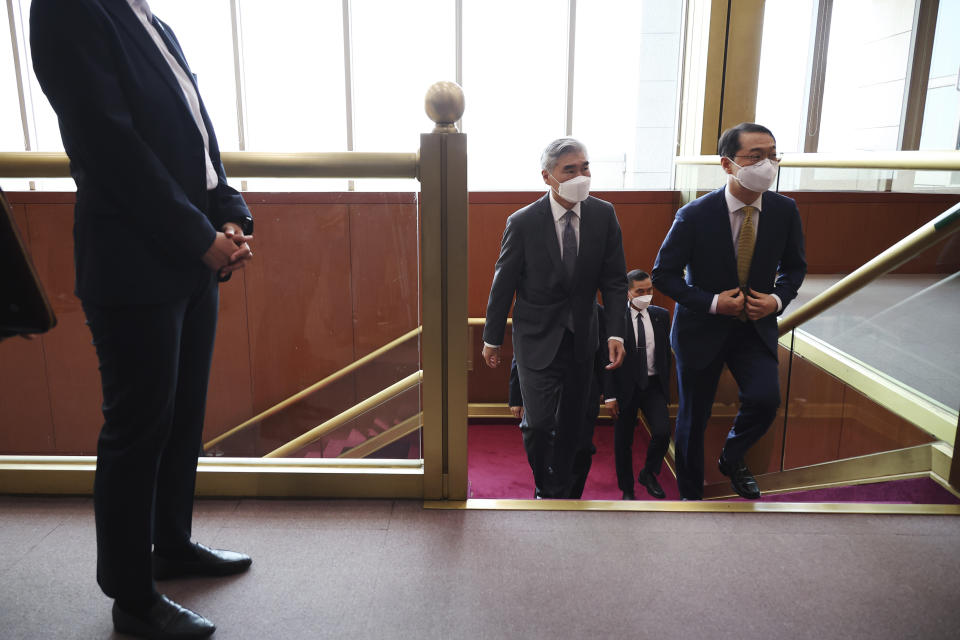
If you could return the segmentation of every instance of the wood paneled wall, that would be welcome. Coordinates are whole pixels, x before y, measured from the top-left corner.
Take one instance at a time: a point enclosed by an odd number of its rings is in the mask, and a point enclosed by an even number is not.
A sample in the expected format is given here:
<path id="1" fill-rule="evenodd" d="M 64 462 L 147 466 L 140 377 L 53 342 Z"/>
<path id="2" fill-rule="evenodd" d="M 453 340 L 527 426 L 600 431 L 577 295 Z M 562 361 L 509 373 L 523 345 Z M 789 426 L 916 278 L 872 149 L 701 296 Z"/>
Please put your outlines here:
<path id="1" fill-rule="evenodd" d="M 419 324 L 417 194 L 331 193 L 247 193 L 246 198 L 255 216 L 254 261 L 221 289 L 220 317 L 209 398 L 205 439 L 217 435 L 401 335 Z M 73 193 L 8 193 L 16 217 L 60 322 L 52 332 L 33 340 L 11 339 L 0 342 L 0 454 L 93 454 L 102 417 L 96 359 L 80 305 L 73 293 L 72 232 Z M 957 201 L 956 196 L 842 193 L 797 193 L 812 273 L 848 272 Z M 229 455 L 260 455 L 418 368 L 417 341 L 258 426 L 223 450 Z M 469 315 L 482 318 L 506 216 L 540 196 L 543 192 L 487 192 L 470 194 Z M 680 202 L 677 192 L 602 192 L 597 195 L 615 204 L 622 227 L 627 267 L 649 270 Z M 505 402 L 508 367 L 490 371 L 479 362 L 480 330 L 473 330 L 468 394 L 471 402 Z M 933 248 L 901 272 L 952 272 L 960 262 L 957 242 Z M 840 448 L 861 451 L 860 438 L 851 435 Z M 653 303 L 672 308 L 672 303 L 658 292 Z"/>
<path id="2" fill-rule="evenodd" d="M 255 218 L 254 260 L 221 288 L 220 313 L 208 403 L 204 440 L 218 435 L 416 327 L 419 323 L 417 194 L 347 193 L 271 194 L 244 194 Z M 35 340 L 9 339 L 0 344 L 0 453 L 47 454 L 93 454 L 102 419 L 100 386 L 95 354 L 78 299 L 73 295 L 72 230 L 74 194 L 14 193 L 8 195 L 44 286 L 58 316 L 58 327 Z M 228 455 L 261 455 L 419 368 L 416 340 L 273 418 L 221 449 Z"/>

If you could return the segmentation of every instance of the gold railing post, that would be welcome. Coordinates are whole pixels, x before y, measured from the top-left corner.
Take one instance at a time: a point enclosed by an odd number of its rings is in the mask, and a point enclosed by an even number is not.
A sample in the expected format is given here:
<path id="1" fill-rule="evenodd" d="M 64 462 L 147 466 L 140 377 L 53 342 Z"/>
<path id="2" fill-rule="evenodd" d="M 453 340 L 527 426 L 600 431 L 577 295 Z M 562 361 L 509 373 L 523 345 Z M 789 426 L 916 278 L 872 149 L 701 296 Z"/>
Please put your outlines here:
<path id="1" fill-rule="evenodd" d="M 456 83 L 439 81 L 427 91 L 425 106 L 427 113 L 436 124 L 432 133 L 421 135 L 420 179 L 421 183 L 421 233 L 423 413 L 424 499 L 466 499 L 467 481 L 466 431 L 467 423 L 466 365 L 467 355 L 467 205 L 466 136 L 458 132 L 455 125 L 464 111 L 464 93 Z"/>

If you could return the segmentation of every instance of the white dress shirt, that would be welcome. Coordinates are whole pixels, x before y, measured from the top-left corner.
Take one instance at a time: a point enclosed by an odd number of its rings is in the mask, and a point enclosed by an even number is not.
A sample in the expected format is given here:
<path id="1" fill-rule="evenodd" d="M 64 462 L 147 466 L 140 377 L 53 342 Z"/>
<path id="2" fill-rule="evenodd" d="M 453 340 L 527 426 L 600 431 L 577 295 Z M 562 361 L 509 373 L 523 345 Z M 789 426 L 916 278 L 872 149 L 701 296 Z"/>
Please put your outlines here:
<path id="1" fill-rule="evenodd" d="M 168 48 L 161 35 L 153 25 L 153 14 L 145 0 L 127 0 L 129 5 L 157 47 L 172 71 L 183 93 L 185 99 L 190 109 L 203 141 L 206 170 L 206 186 L 208 190 L 216 188 L 218 181 L 218 176 L 210 157 L 209 146 L 209 137 L 201 115 L 199 96 L 192 80 L 187 73 Z"/>
<path id="2" fill-rule="evenodd" d="M 635 344 L 639 344 L 639 336 L 637 330 L 637 317 L 640 316 L 644 331 L 647 371 L 649 377 L 657 374 L 655 363 L 655 337 L 651 319 L 647 310 L 639 311 L 630 304 L 630 309 L 632 321 L 632 326 L 635 338 Z"/>
<path id="3" fill-rule="evenodd" d="M 631 325 L 635 340 L 635 344 L 639 344 L 639 337 L 637 329 L 637 318 L 639 314 L 644 328 L 645 345 L 647 365 L 647 372 L 648 376 L 652 376 L 657 375 L 655 364 L 655 337 L 651 319 L 647 310 L 639 311 L 631 305 L 628 300 L 628 307 L 631 314 Z M 617 397 L 608 397 L 604 396 L 604 403 L 611 403 L 617 401 Z"/>
<path id="4" fill-rule="evenodd" d="M 762 193 L 752 204 L 748 205 L 732 195 L 728 187 L 724 192 L 731 229 L 731 235 L 735 258 L 738 250 L 738 239 L 745 215 L 742 210 L 745 206 L 752 206 L 756 210 L 751 214 L 756 238 L 759 231 L 760 217 L 762 206 Z M 716 315 L 719 295 L 715 294 L 712 300 L 709 313 Z M 782 300 L 775 294 L 771 294 L 777 303 L 777 311 L 782 311 Z"/>

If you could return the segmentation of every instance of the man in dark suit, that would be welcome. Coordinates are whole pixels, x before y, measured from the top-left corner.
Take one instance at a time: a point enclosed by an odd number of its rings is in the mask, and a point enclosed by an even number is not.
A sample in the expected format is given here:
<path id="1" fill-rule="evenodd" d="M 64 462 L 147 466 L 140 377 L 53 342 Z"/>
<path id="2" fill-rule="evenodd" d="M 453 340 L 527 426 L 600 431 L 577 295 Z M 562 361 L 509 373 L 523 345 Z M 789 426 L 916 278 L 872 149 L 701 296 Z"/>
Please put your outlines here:
<path id="1" fill-rule="evenodd" d="M 482 356 L 489 367 L 498 367 L 508 312 L 513 301 L 513 341 L 525 415 L 523 434 L 525 448 L 541 498 L 569 498 L 573 490 L 573 460 L 580 441 L 595 353 L 600 335 L 596 305 L 597 290 L 601 291 L 605 305 L 621 309 L 627 300 L 621 231 L 613 206 L 589 195 L 590 167 L 583 144 L 571 138 L 562 138 L 550 143 L 541 156 L 542 178 L 550 193 L 508 217 L 488 301 Z M 606 314 L 607 354 L 611 369 L 619 367 L 623 358 L 623 317 L 617 313 Z"/>
<path id="2" fill-rule="evenodd" d="M 653 271 L 653 285 L 677 302 L 670 340 L 677 359 L 679 402 L 675 439 L 679 490 L 684 499 L 701 499 L 703 494 L 704 436 L 722 368 L 726 363 L 739 387 L 740 408 L 727 437 L 718 465 L 738 494 L 751 500 L 761 497 L 758 486 L 743 458 L 749 448 L 763 436 L 774 419 L 780 400 L 777 360 L 777 317 L 796 295 L 806 273 L 803 236 L 798 208 L 793 200 L 769 190 L 777 176 L 778 162 L 775 139 L 765 126 L 745 122 L 722 133 L 718 146 L 722 167 L 728 175 L 727 185 L 681 207 L 661 247 Z"/>
<path id="3" fill-rule="evenodd" d="M 205 637 L 215 630 L 213 623 L 158 594 L 154 579 L 191 575 L 224 575 L 245 570 L 252 561 L 245 554 L 211 549 L 191 541 L 192 506 L 218 307 L 218 282 L 249 261 L 252 219 L 242 197 L 227 184 L 214 131 L 178 43 L 168 26 L 157 20 L 144 0 L 34 0 L 31 7 L 31 46 L 35 73 L 57 116 L 77 189 L 74 226 L 76 285 L 98 355 L 102 383 L 104 423 L 99 438 L 94 500 L 98 552 L 97 579 L 105 594 L 115 599 L 112 618 L 118 632 L 153 638 Z"/>
<path id="4" fill-rule="evenodd" d="M 665 494 L 657 479 L 670 442 L 670 429 L 668 407 L 671 354 L 667 339 L 670 323 L 668 310 L 658 306 L 650 306 L 653 292 L 653 285 L 649 274 L 636 268 L 627 274 L 629 304 L 624 313 L 626 328 L 625 359 L 622 367 L 604 374 L 604 389 L 605 403 L 614 419 L 614 452 L 618 485 L 625 500 L 635 500 L 632 452 L 632 447 L 638 411 L 642 411 L 651 432 L 651 441 L 647 451 L 645 463 L 636 480 L 655 498 L 664 498 Z"/>

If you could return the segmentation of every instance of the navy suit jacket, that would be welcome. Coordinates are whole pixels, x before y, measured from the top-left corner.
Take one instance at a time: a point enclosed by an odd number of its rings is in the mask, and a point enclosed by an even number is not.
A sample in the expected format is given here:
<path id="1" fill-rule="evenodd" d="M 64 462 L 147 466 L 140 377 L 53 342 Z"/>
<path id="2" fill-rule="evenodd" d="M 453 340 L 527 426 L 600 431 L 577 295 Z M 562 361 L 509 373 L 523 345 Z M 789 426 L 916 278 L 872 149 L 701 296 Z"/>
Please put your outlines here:
<path id="1" fill-rule="evenodd" d="M 652 274 L 654 286 L 677 302 L 670 340 L 680 366 L 701 369 L 715 358 L 728 336 L 741 322 L 735 317 L 711 314 L 709 310 L 714 294 L 738 287 L 737 266 L 724 190 L 721 188 L 692 201 L 679 210 L 658 254 Z M 754 251 L 749 276 L 749 286 L 758 292 L 778 295 L 785 310 L 789 302 L 794 299 L 806 273 L 803 236 L 799 212 L 793 199 L 768 190 L 763 194 Z M 765 346 L 776 356 L 778 335 L 776 313 L 752 323 Z"/>
<path id="2" fill-rule="evenodd" d="M 636 387 L 634 375 L 635 361 L 639 356 L 632 326 L 633 320 L 629 307 L 624 313 L 624 321 L 626 326 L 625 347 L 626 354 L 622 366 L 616 369 L 604 371 L 604 398 L 616 398 L 620 407 L 624 407 L 632 398 Z M 661 307 L 652 305 L 647 308 L 654 331 L 654 362 L 658 378 L 665 398 L 669 399 L 669 384 L 671 369 L 671 352 L 668 340 L 670 325 L 669 311 Z M 641 363 L 645 367 L 647 363 Z"/>
<path id="3" fill-rule="evenodd" d="M 201 101 L 203 124 L 208 132 L 211 158 L 219 178 L 217 187 L 207 193 L 203 139 L 169 64 L 125 0 L 34 0 L 31 7 L 31 47 L 35 73 L 59 120 L 62 138 L 77 188 L 74 229 L 77 296 L 97 304 L 168 302 L 189 295 L 206 269 L 202 257 L 225 222 L 237 222 L 248 232 L 252 231 L 252 218 L 240 194 L 227 185 L 213 128 Z M 186 64 L 173 32 L 163 24 L 177 54 Z"/>
<path id="4" fill-rule="evenodd" d="M 488 301 L 483 339 L 488 344 L 499 345 L 503 342 L 507 316 L 513 300 L 513 344 L 515 356 L 519 365 L 536 370 L 543 369 L 553 361 L 562 340 L 566 318 L 572 312 L 575 358 L 581 362 L 593 357 L 599 343 L 599 334 L 596 297 L 598 289 L 602 294 L 604 305 L 610 308 L 623 308 L 626 304 L 626 282 L 621 230 L 613 206 L 609 203 L 590 196 L 581 203 L 579 250 L 573 279 L 567 278 L 563 264 L 548 193 L 542 198 L 512 214 L 507 221 Z M 612 313 L 605 316 L 604 336 L 624 336 L 623 315 Z"/>

